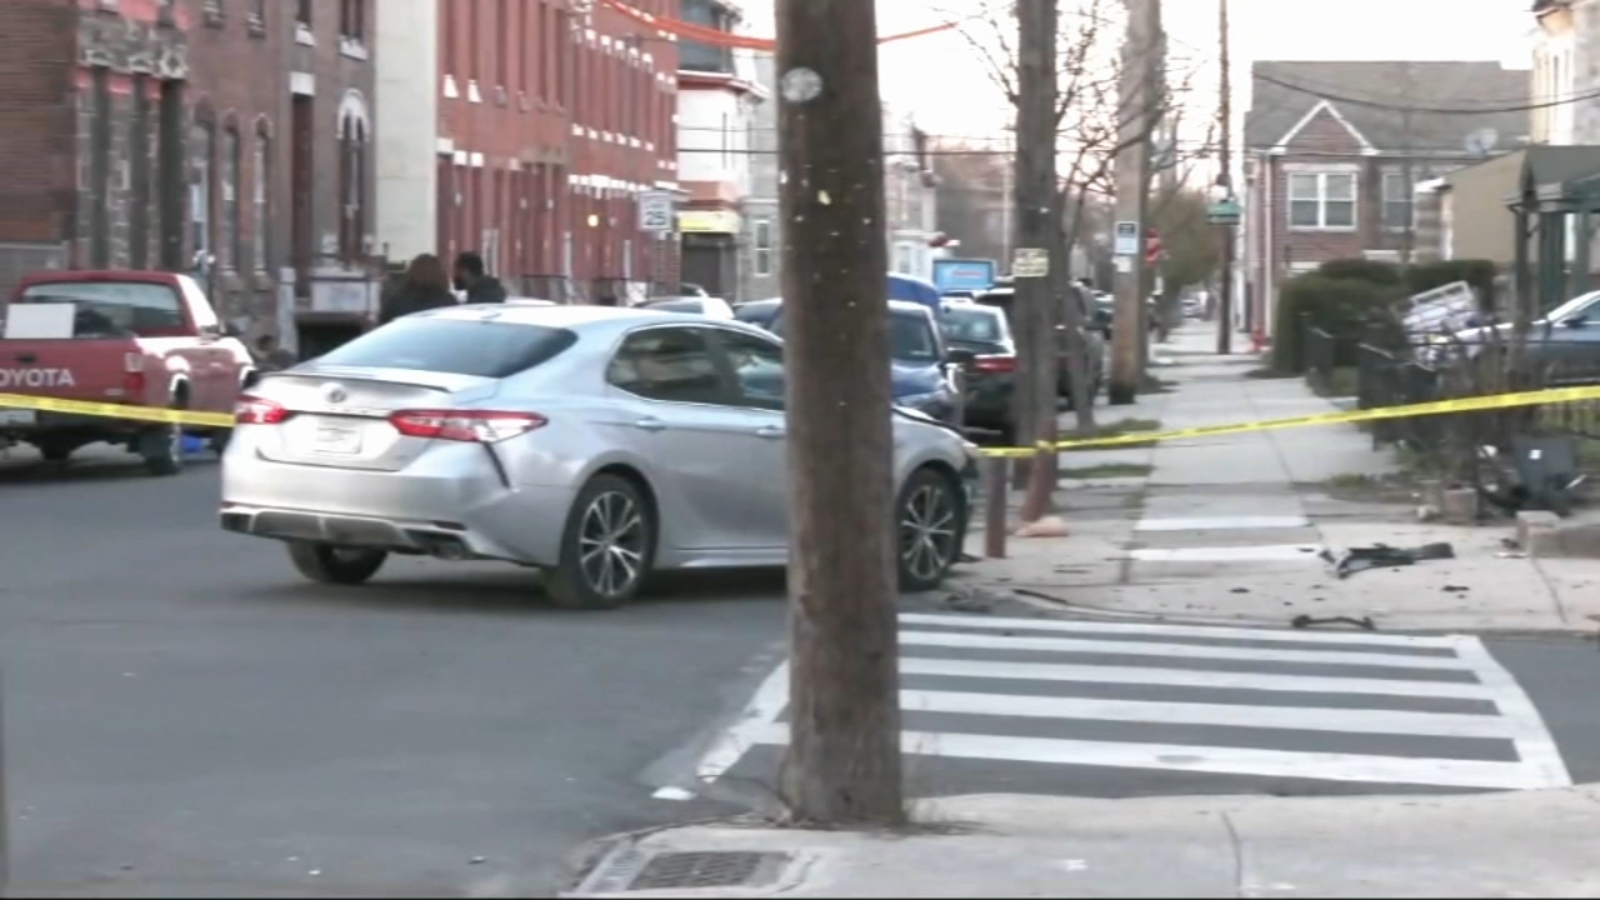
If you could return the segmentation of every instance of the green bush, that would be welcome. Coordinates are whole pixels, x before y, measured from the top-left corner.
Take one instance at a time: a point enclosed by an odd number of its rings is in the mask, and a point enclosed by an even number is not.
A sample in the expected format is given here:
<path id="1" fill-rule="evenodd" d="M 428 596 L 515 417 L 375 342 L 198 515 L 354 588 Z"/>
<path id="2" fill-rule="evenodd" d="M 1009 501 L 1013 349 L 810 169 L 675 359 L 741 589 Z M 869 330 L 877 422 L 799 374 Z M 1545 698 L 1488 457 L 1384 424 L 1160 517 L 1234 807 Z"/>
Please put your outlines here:
<path id="1" fill-rule="evenodd" d="M 1398 328 L 1397 308 L 1408 294 L 1400 284 L 1379 284 L 1353 277 L 1331 277 L 1320 270 L 1293 278 L 1280 291 L 1273 344 L 1274 364 L 1279 370 L 1299 373 L 1305 371 L 1304 334 L 1307 326 L 1321 328 L 1336 340 L 1335 365 L 1354 365 L 1357 361 L 1357 346 L 1376 331 L 1392 331 Z"/>
<path id="2" fill-rule="evenodd" d="M 1411 293 L 1415 294 L 1460 281 L 1466 281 L 1476 292 L 1480 305 L 1486 307 L 1491 304 L 1494 293 L 1497 270 L 1495 263 L 1489 260 L 1477 259 L 1461 259 L 1440 261 L 1413 266 L 1408 273 L 1408 280 Z"/>
<path id="3" fill-rule="evenodd" d="M 1327 261 L 1321 264 L 1314 273 L 1328 279 L 1343 280 L 1357 280 L 1383 286 L 1401 286 L 1404 280 L 1400 267 L 1392 263 L 1356 258 Z"/>

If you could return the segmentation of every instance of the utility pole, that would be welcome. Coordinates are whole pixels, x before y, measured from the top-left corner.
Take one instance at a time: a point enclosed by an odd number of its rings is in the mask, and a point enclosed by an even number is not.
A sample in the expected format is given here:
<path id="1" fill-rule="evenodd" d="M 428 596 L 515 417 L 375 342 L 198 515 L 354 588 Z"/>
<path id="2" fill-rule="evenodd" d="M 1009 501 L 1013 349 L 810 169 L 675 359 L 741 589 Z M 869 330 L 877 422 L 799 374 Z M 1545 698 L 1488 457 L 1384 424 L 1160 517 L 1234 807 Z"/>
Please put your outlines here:
<path id="1" fill-rule="evenodd" d="M 1107 398 L 1112 405 L 1126 405 L 1135 402 L 1143 373 L 1142 363 L 1147 336 L 1145 239 L 1150 179 L 1150 140 L 1154 116 L 1159 112 L 1156 77 L 1159 73 L 1160 0 L 1124 0 L 1128 13 L 1127 33 L 1122 53 L 1118 105 L 1118 153 L 1115 162 L 1115 220 L 1114 237 L 1117 269 L 1115 322 L 1113 328 L 1112 369 Z"/>
<path id="2" fill-rule="evenodd" d="M 1017 149 L 1014 178 L 1017 255 L 1028 254 L 1044 266 L 1023 272 L 1014 267 L 1015 325 L 1020 341 L 1014 414 L 1019 442 L 1055 442 L 1058 365 L 1055 306 L 1061 302 L 1052 290 L 1049 251 L 1061 226 L 1055 217 L 1057 67 L 1056 58 L 1058 0 L 1017 0 L 1015 6 L 1019 31 L 1018 64 Z M 1036 521 L 1047 513 L 1055 485 L 1055 451 L 1037 453 L 1029 467 L 1028 489 L 1021 514 L 1022 521 Z"/>
<path id="3" fill-rule="evenodd" d="M 1217 181 L 1223 203 L 1232 204 L 1234 200 L 1232 169 L 1231 39 L 1229 17 L 1229 0 L 1219 0 L 1220 66 L 1220 171 Z M 1234 258 L 1237 225 L 1225 221 L 1221 224 L 1222 234 L 1220 292 L 1218 311 L 1217 353 L 1222 356 L 1231 354 Z"/>
<path id="4" fill-rule="evenodd" d="M 899 825 L 905 820 L 901 761 L 896 619 L 898 541 L 894 525 L 883 152 L 883 133 L 874 4 L 853 0 L 776 0 L 781 215 L 786 223 L 782 276 L 786 330 L 786 414 L 791 536 L 788 574 L 790 662 L 789 750 L 783 767 L 782 792 L 796 821 L 822 825 Z"/>

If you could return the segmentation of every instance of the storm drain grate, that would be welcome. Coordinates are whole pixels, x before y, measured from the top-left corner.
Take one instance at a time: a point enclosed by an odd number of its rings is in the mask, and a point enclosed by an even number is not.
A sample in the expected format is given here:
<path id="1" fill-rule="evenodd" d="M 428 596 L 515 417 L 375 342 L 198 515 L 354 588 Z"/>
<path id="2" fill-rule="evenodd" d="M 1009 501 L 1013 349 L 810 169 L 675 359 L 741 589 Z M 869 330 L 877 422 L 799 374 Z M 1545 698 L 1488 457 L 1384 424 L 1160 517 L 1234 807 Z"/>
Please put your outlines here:
<path id="1" fill-rule="evenodd" d="M 745 852 L 669 852 L 655 855 L 634 878 L 626 889 L 632 891 L 655 890 L 674 890 L 746 886 L 761 876 L 769 879 L 775 876 L 779 868 L 788 861 L 787 855 L 779 853 Z"/>

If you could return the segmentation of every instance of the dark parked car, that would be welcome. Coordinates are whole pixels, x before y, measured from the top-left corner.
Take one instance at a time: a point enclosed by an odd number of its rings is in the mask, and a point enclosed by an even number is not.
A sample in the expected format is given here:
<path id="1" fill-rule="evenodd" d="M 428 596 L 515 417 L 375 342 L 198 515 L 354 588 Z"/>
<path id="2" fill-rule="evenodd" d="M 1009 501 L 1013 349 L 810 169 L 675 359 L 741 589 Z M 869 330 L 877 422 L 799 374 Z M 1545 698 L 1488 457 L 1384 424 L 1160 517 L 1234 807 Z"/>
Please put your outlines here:
<path id="1" fill-rule="evenodd" d="M 1543 369 L 1550 384 L 1592 383 L 1600 379 L 1600 291 L 1592 291 L 1578 296 L 1551 310 L 1533 323 L 1527 335 L 1525 352 L 1527 362 Z M 1465 329 L 1455 332 L 1449 339 L 1430 346 L 1421 354 L 1428 363 L 1443 364 L 1462 351 L 1473 356 L 1487 346 L 1508 347 L 1515 337 L 1513 323 L 1502 323 Z"/>
<path id="2" fill-rule="evenodd" d="M 1105 344 L 1103 336 L 1090 325 L 1082 331 L 1083 344 L 1087 352 L 1087 370 L 1091 376 L 1091 396 L 1098 395 L 1103 380 Z M 1058 394 L 1070 401 L 1072 394 L 1071 389 L 1069 359 L 1071 347 L 1065 325 L 1059 325 L 1058 330 L 1058 352 L 1060 356 L 1058 384 Z M 1015 297 L 1013 288 L 1006 287 L 979 294 L 976 299 L 977 304 L 1003 309 L 1014 332 L 1015 320 L 1013 308 Z M 1077 302 L 1084 323 L 1092 323 L 1093 307 L 1086 291 L 1073 287 L 1068 298 L 1063 298 L 1062 303 Z M 1059 320 L 1065 321 L 1065 307 Z"/>
<path id="3" fill-rule="evenodd" d="M 999 308 L 975 304 L 949 304 L 940 316 L 940 326 L 952 360 L 961 365 L 965 403 L 963 424 L 967 427 L 998 432 L 1006 443 L 1014 442 L 1016 432 L 1012 405 L 1017 361 L 1016 350 L 1007 318 Z"/>

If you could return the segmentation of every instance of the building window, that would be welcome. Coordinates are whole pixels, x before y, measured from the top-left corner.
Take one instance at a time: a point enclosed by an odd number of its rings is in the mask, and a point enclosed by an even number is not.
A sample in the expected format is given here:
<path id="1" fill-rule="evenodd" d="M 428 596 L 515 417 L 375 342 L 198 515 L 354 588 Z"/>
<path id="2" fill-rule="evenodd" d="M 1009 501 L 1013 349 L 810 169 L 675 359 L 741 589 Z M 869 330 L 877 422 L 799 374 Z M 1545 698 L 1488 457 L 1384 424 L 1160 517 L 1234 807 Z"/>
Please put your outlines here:
<path id="1" fill-rule="evenodd" d="M 222 151 L 219 157 L 219 186 L 221 195 L 222 237 L 220 242 L 221 264 L 224 268 L 237 269 L 242 266 L 241 207 L 238 196 L 238 179 L 240 164 L 240 142 L 236 127 L 230 126 L 225 130 Z"/>
<path id="2" fill-rule="evenodd" d="M 269 205 L 271 171 L 270 166 L 270 138 L 264 129 L 257 135 L 253 150 L 252 170 L 253 174 L 252 225 L 251 235 L 253 264 L 258 271 L 269 272 L 269 245 L 268 241 L 270 224 Z"/>
<path id="3" fill-rule="evenodd" d="M 1407 190 L 1406 178 L 1403 173 L 1393 172 L 1383 174 L 1382 190 L 1384 223 L 1390 230 L 1406 230 L 1412 226 L 1413 207 L 1414 201 L 1411 191 Z"/>
<path id="4" fill-rule="evenodd" d="M 1295 229 L 1314 230 L 1320 229 L 1339 230 L 1354 229 L 1356 222 L 1356 173 L 1328 173 L 1293 173 L 1290 177 L 1289 188 L 1290 226 Z"/>
<path id="5" fill-rule="evenodd" d="M 358 260 L 365 252 L 365 202 L 366 148 L 367 138 L 365 122 L 351 114 L 342 120 L 340 130 L 340 205 L 339 250 L 341 258 L 346 261 Z"/>
<path id="6" fill-rule="evenodd" d="M 733 69 L 732 48 L 684 40 L 679 45 L 680 68 L 685 70 L 732 73 Z M 732 32 L 737 22 L 728 9 L 716 0 L 683 0 L 681 18 L 685 23 L 724 32 Z"/>
<path id="7" fill-rule="evenodd" d="M 572 45 L 574 41 L 571 13 L 558 10 L 555 14 L 555 24 L 552 37 L 554 51 L 551 55 L 555 66 L 554 101 L 563 108 L 570 108 L 572 104 Z"/>
<path id="8" fill-rule="evenodd" d="M 362 43 L 365 38 L 365 0 L 341 0 L 340 13 L 340 34 L 342 38 L 353 42 Z"/>
<path id="9" fill-rule="evenodd" d="M 191 264 L 196 268 L 209 265 L 214 246 L 211 239 L 212 161 L 214 154 L 214 130 L 209 124 L 196 125 L 192 135 L 194 153 L 189 192 L 190 243 L 194 256 Z"/>
<path id="10" fill-rule="evenodd" d="M 770 277 L 773 272 L 772 224 L 767 220 L 759 220 L 755 223 L 754 234 L 754 268 L 756 276 L 765 277 Z"/>
<path id="11" fill-rule="evenodd" d="M 89 261 L 94 268 L 109 268 L 111 255 L 111 171 L 112 121 L 113 113 L 109 70 L 103 66 L 96 66 L 92 71 L 93 120 L 91 126 L 90 180 L 92 207 Z"/>
<path id="12" fill-rule="evenodd" d="M 296 24 L 307 29 L 311 29 L 312 25 L 312 4 L 311 0 L 297 0 L 296 9 Z"/>
<path id="13" fill-rule="evenodd" d="M 510 68 L 511 56 L 517 41 L 516 32 L 513 27 L 511 5 L 509 0 L 497 0 L 495 28 L 499 30 L 500 40 L 496 55 L 497 86 L 503 89 L 508 89 L 512 86 Z"/>

